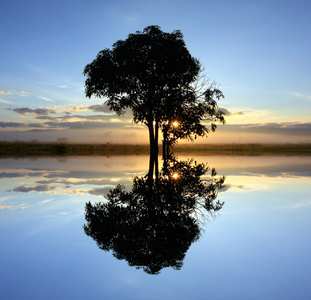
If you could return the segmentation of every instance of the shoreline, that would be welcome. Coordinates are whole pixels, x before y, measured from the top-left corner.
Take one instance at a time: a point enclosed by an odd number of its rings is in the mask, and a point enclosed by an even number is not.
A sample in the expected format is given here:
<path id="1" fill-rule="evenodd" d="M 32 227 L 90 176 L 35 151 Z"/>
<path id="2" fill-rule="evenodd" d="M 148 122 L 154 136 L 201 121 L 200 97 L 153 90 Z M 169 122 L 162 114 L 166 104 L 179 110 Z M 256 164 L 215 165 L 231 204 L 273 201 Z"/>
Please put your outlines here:
<path id="1" fill-rule="evenodd" d="M 149 145 L 127 144 L 85 144 L 55 143 L 48 143 L 10 142 L 0 142 L 0 157 L 16 157 L 39 156 L 75 156 L 98 155 L 114 156 L 115 155 L 136 155 L 149 154 Z M 311 155 L 311 144 L 195 144 L 181 144 L 174 147 L 173 153 L 179 154 L 214 155 Z M 161 145 L 159 145 L 159 151 L 161 155 Z"/>

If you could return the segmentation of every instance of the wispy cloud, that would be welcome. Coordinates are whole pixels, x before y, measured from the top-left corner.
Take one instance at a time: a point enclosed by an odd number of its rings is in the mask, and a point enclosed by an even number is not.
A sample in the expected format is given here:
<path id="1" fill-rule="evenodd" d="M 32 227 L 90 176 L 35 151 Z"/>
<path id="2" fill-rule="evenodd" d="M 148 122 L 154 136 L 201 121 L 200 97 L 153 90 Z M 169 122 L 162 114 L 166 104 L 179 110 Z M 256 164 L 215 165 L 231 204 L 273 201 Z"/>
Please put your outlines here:
<path id="1" fill-rule="evenodd" d="M 61 117 L 54 116 L 56 117 L 48 116 L 40 116 L 36 117 L 36 119 L 43 120 L 47 120 L 56 122 L 73 121 L 83 120 L 94 121 L 100 121 L 105 122 L 103 121 L 117 122 L 121 120 L 115 118 L 111 118 L 111 115 L 66 115 L 64 116 L 59 116 Z"/>
<path id="2" fill-rule="evenodd" d="M 220 111 L 226 116 L 234 116 L 241 115 L 245 115 L 245 111 L 240 111 L 232 112 L 225 108 L 221 107 L 217 110 Z"/>
<path id="3" fill-rule="evenodd" d="M 27 124 L 26 123 L 18 122 L 4 122 L 0 121 L 0 127 L 3 128 L 20 128 L 27 127 Z"/>
<path id="4" fill-rule="evenodd" d="M 0 95 L 3 95 L 4 96 L 17 94 L 18 92 L 11 90 L 9 91 L 4 92 L 6 91 L 0 91 Z"/>
<path id="5" fill-rule="evenodd" d="M 25 108 L 16 108 L 12 109 L 10 108 L 6 109 L 23 115 L 31 114 L 38 115 L 42 115 L 55 114 L 59 112 L 53 109 L 45 108 L 37 108 L 35 109 L 27 107 L 23 107 Z"/>
<path id="6" fill-rule="evenodd" d="M 43 123 L 36 123 L 18 122 L 1 122 L 0 120 L 0 127 L 3 128 L 18 128 L 23 129 L 21 128 L 27 129 L 31 129 L 35 128 L 40 129 L 48 129 L 57 128 L 60 126 L 56 126 L 54 127 L 51 125 Z"/>
<path id="7" fill-rule="evenodd" d="M 47 97 L 41 96 L 39 96 L 37 97 L 45 101 L 50 102 L 55 102 L 55 101 Z"/>
<path id="8" fill-rule="evenodd" d="M 122 122 L 115 122 L 89 121 L 78 121 L 76 122 L 59 122 L 61 123 L 55 122 L 45 122 L 44 124 L 49 126 L 53 128 L 57 128 L 76 129 L 86 129 L 107 128 L 122 128 L 120 129 L 126 128 L 124 123 Z"/>
<path id="9" fill-rule="evenodd" d="M 310 135 L 311 133 L 311 122 L 307 123 L 291 122 L 283 122 L 281 123 L 274 123 L 254 124 L 246 125 L 242 126 L 247 130 L 251 130 L 253 132 L 259 131 L 257 132 L 268 133 L 266 132 L 273 133 L 271 132 L 282 134 L 297 134 Z"/>
<path id="10" fill-rule="evenodd" d="M 55 187 L 47 185 L 37 185 L 31 186 L 24 185 L 14 188 L 11 190 L 9 191 L 18 192 L 23 192 L 27 193 L 32 192 L 46 192 L 53 191 L 59 189 L 58 187 Z"/>
<path id="11" fill-rule="evenodd" d="M 20 91 L 11 90 L 7 91 L 0 91 L 0 96 L 17 95 L 25 96 L 26 95 L 30 95 L 30 93 L 24 91 Z"/>
<path id="12" fill-rule="evenodd" d="M 2 169 L 0 174 L 0 178 L 11 178 L 30 177 L 38 177 L 59 176 L 68 173 L 67 171 L 59 170 L 41 170 L 21 169 Z"/>
<path id="13" fill-rule="evenodd" d="M 109 178 L 98 178 L 86 179 L 72 178 L 56 177 L 58 178 L 53 178 L 37 181 L 36 182 L 36 183 L 43 184 L 53 184 L 72 185 L 96 185 L 105 186 L 105 188 L 111 188 L 114 186 L 112 185 L 107 185 L 108 179 Z"/>
<path id="14" fill-rule="evenodd" d="M 20 206 L 6 205 L 0 205 L 0 210 L 8 209 L 9 210 L 24 209 L 29 207 L 24 206 Z"/>
<path id="15" fill-rule="evenodd" d="M 82 105 L 78 106 L 74 105 L 69 105 L 65 107 L 64 108 L 68 111 L 78 112 L 79 111 L 84 111 L 88 110 L 94 112 L 100 112 L 104 113 L 115 114 L 114 112 L 110 111 L 110 110 L 106 103 L 97 103 L 99 104 L 89 105 Z"/>
<path id="16" fill-rule="evenodd" d="M 295 92 L 292 92 L 288 93 L 288 94 L 297 98 L 301 98 L 302 99 L 311 101 L 311 95 L 303 94 L 305 93 Z"/>
<path id="17" fill-rule="evenodd" d="M 228 190 L 233 188 L 238 189 L 245 189 L 246 187 L 245 185 L 231 184 L 226 184 L 218 191 L 221 193 L 228 191 Z"/>
<path id="18" fill-rule="evenodd" d="M 105 197 L 107 195 L 111 188 L 106 187 L 104 188 L 94 188 L 88 191 L 89 194 L 97 196 Z"/>
<path id="19" fill-rule="evenodd" d="M 71 121 L 73 122 L 68 121 L 58 122 L 54 120 L 42 123 L 38 122 L 37 123 L 31 122 L 6 122 L 0 121 L 0 128 L 17 128 L 21 129 L 30 130 L 34 129 L 34 128 L 42 130 L 50 130 L 71 129 L 101 129 L 105 128 L 114 129 L 125 129 L 132 128 L 126 123 L 114 120 L 98 121 L 88 121 L 90 120 L 82 121 Z M 137 125 L 136 129 L 141 129 L 141 127 Z"/>
<path id="20" fill-rule="evenodd" d="M 245 124 L 228 124 L 224 126 L 219 127 L 222 131 L 233 132 L 261 133 L 267 134 L 290 135 L 311 135 L 311 122 L 302 123 L 296 122 L 282 122 L 278 123 L 267 123 Z"/>
<path id="21" fill-rule="evenodd" d="M 0 99 L 0 103 L 8 104 L 12 104 L 15 102 L 4 100 L 5 99 Z"/>
<path id="22" fill-rule="evenodd" d="M 34 108 L 29 107 L 13 108 L 8 108 L 6 109 L 20 114 L 26 115 L 27 114 L 43 115 L 45 116 L 50 114 L 63 113 L 68 115 L 74 112 L 87 111 L 95 112 L 104 114 L 100 116 L 108 115 L 109 116 L 115 115 L 115 113 L 111 111 L 105 103 L 98 103 L 100 104 L 90 105 L 82 105 L 78 106 L 74 105 L 68 105 L 64 106 L 60 105 L 59 106 L 53 105 L 43 108 L 44 107 Z M 40 98 L 46 100 L 44 101 L 54 102 L 53 100 L 46 97 L 41 97 L 40 95 Z M 63 117 L 64 119 L 67 117 Z M 78 116 L 81 117 L 83 116 Z"/>
<path id="23" fill-rule="evenodd" d="M 89 106 L 88 107 L 89 110 L 94 112 L 98 112 L 113 113 L 114 115 L 114 112 L 111 112 L 111 111 L 105 103 L 99 103 L 101 104 L 97 104 Z"/>
<path id="24" fill-rule="evenodd" d="M 298 203 L 296 203 L 292 205 L 287 207 L 287 208 L 292 209 L 298 209 L 308 207 L 311 205 L 311 200 L 309 199 L 305 200 L 307 201 L 302 201 Z"/>
<path id="25" fill-rule="evenodd" d="M 231 108 L 219 107 L 219 109 L 218 110 L 223 112 L 227 123 L 234 124 L 248 124 L 249 122 L 256 123 L 265 122 L 265 120 L 268 120 L 279 121 L 275 119 L 275 112 L 271 110 L 267 109 L 256 109 L 248 107 L 239 107 Z"/>

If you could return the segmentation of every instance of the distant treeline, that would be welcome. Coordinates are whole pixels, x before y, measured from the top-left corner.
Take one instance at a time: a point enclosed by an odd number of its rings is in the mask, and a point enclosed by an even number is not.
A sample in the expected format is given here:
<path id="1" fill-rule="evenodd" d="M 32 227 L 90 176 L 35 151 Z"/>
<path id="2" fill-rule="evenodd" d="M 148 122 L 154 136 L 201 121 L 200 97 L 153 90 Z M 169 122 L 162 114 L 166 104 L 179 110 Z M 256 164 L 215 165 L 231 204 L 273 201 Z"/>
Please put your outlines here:
<path id="1" fill-rule="evenodd" d="M 5 157 L 40 156 L 71 156 L 94 155 L 130 155 L 149 154 L 149 145 L 144 145 L 108 144 L 78 144 L 56 143 L 42 143 L 38 142 L 34 143 L 20 142 L 0 142 L 0 156 Z"/>
<path id="2" fill-rule="evenodd" d="M 149 145 L 110 144 L 78 144 L 56 143 L 47 143 L 7 142 L 0 142 L 0 157 L 17 157 L 40 156 L 71 156 L 94 155 L 103 155 L 107 156 L 118 155 L 132 155 L 149 154 Z M 206 154 L 211 155 L 311 155 L 311 144 L 232 144 L 184 144 L 178 145 L 174 148 L 174 153 L 200 155 Z"/>

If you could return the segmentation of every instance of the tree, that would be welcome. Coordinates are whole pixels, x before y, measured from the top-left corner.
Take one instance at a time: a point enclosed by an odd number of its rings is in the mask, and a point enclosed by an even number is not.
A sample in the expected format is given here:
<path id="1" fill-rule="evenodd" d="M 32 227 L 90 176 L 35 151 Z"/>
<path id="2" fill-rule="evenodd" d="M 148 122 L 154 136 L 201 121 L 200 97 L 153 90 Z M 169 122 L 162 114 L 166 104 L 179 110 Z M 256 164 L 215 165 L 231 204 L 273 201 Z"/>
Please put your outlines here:
<path id="1" fill-rule="evenodd" d="M 199 80 L 202 68 L 199 60 L 191 56 L 184 42 L 182 33 L 178 30 L 168 33 L 162 31 L 159 26 L 149 26 L 142 31 L 131 34 L 124 40 L 120 40 L 113 44 L 112 49 L 107 48 L 99 52 L 96 58 L 84 68 L 83 74 L 87 77 L 85 83 L 85 92 L 87 97 L 105 97 L 108 107 L 120 116 L 128 109 L 132 110 L 134 123 L 143 123 L 149 128 L 150 154 L 157 154 L 158 150 L 159 129 L 163 131 L 164 141 L 173 144 L 171 140 L 166 140 L 165 136 L 172 130 L 171 120 L 178 118 L 180 122 L 184 122 L 185 126 L 180 128 L 174 140 L 178 138 L 187 138 L 191 140 L 195 137 L 205 135 L 210 131 L 201 122 L 208 114 L 214 120 L 224 121 L 222 114 L 218 111 L 214 96 L 219 98 L 223 97 L 222 93 L 218 90 L 207 89 L 203 94 L 199 93 L 195 83 Z"/>

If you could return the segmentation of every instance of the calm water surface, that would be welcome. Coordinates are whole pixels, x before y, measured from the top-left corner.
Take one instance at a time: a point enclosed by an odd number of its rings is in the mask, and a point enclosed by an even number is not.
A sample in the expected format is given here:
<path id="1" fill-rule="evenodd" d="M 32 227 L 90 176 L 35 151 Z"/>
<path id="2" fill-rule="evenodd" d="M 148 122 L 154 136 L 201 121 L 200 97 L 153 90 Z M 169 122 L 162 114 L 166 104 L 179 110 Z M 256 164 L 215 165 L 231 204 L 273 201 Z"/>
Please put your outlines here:
<path id="1" fill-rule="evenodd" d="M 149 156 L 130 156 L 126 157 L 82 157 L 23 159 L 1 159 L 0 196 L 0 299 L 192 299 L 311 299 L 311 157 L 261 156 L 257 157 L 239 156 L 198 156 L 193 158 L 200 163 L 207 163 L 210 168 L 215 168 L 218 176 L 225 175 L 225 186 L 220 189 L 216 199 L 226 203 L 219 212 L 199 221 L 201 232 L 199 240 L 192 243 L 186 252 L 182 267 L 178 270 L 168 267 L 162 269 L 158 275 L 151 275 L 128 264 L 124 259 L 119 260 L 110 253 L 100 250 L 93 238 L 84 233 L 83 226 L 86 222 L 84 213 L 86 203 L 106 202 L 105 197 L 110 190 L 122 183 L 130 191 L 135 176 L 142 177 L 148 173 Z M 209 181 L 210 171 L 200 179 Z M 185 161 L 191 157 L 177 157 Z"/>

